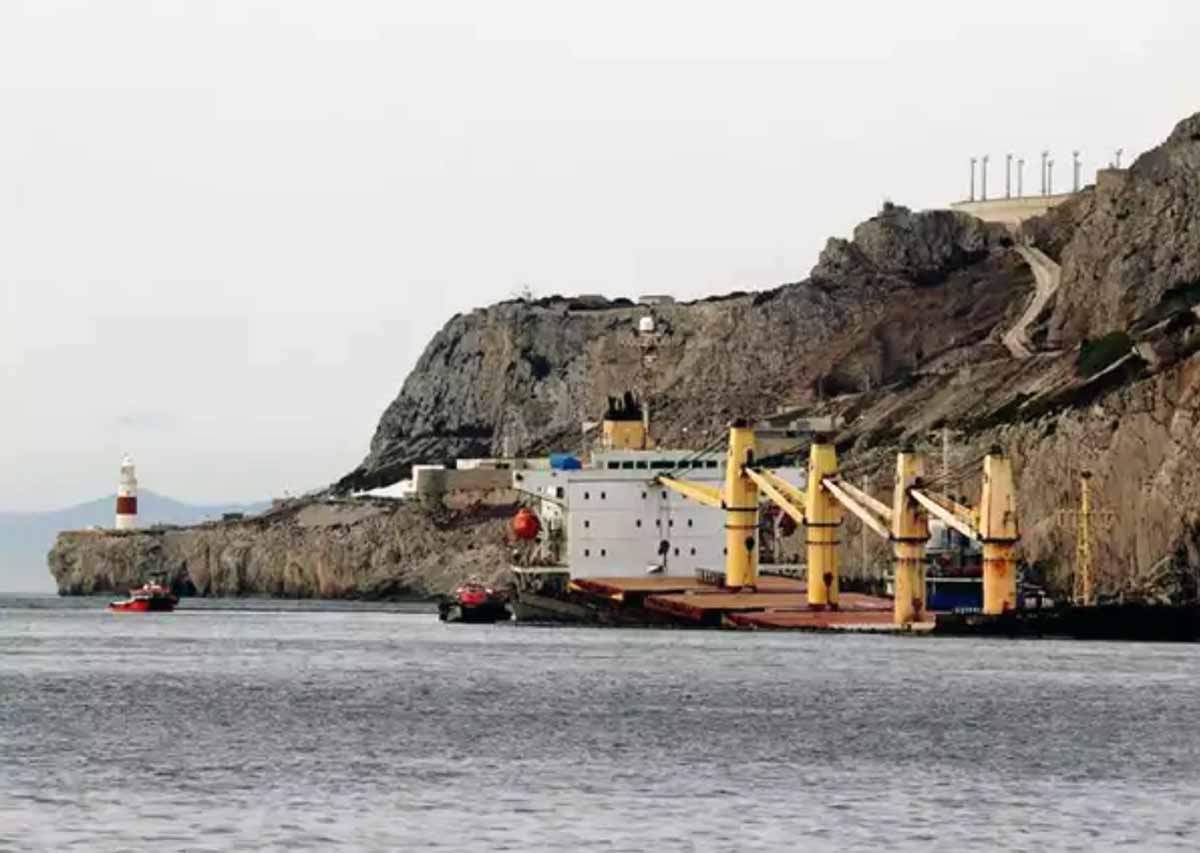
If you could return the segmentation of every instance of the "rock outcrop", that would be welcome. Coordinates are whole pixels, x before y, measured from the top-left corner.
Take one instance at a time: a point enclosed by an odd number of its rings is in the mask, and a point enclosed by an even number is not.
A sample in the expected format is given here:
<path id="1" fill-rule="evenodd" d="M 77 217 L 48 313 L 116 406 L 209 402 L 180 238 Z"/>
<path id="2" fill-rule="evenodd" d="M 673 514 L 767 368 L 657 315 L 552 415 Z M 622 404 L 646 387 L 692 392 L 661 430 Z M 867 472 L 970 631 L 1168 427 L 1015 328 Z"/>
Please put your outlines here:
<path id="1" fill-rule="evenodd" d="M 444 592 L 468 574 L 492 579 L 511 563 L 506 534 L 515 505 L 478 506 L 461 510 L 429 510 L 417 504 L 392 501 L 328 502 L 297 501 L 282 509 L 247 520 L 182 527 L 163 527 L 131 532 L 81 531 L 61 534 L 49 555 L 49 565 L 61 595 L 123 591 L 141 584 L 151 572 L 164 572 L 174 588 L 191 594 L 219 596 L 270 595 L 281 597 L 375 599 L 423 597 Z"/>
<path id="2" fill-rule="evenodd" d="M 1179 123 L 1164 144 L 1140 156 L 1127 171 L 1103 171 L 1097 183 L 1061 213 L 1071 217 L 1069 237 L 1061 249 L 1062 284 L 1050 325 L 1050 339 L 1067 345 L 1156 318 L 1180 305 L 1200 305 L 1200 113 Z"/>
<path id="3" fill-rule="evenodd" d="M 964 215 L 942 211 L 916 213 L 888 204 L 879 215 L 859 226 L 854 242 L 830 241 L 810 280 L 766 291 L 654 308 L 661 335 L 649 402 L 659 435 L 670 442 L 716 434 L 737 414 L 768 412 L 819 396 L 876 388 L 909 375 L 923 365 L 947 365 L 1002 353 L 993 332 L 1012 304 L 1032 288 L 1032 275 L 1020 258 L 1006 250 L 1008 235 Z M 605 396 L 640 382 L 640 353 L 636 337 L 637 321 L 646 311 L 627 302 L 580 304 L 564 297 L 527 302 L 511 301 L 455 317 L 434 337 L 377 427 L 367 459 L 337 486 L 342 492 L 401 480 L 412 463 L 460 456 L 513 454 L 579 447 L 580 423 L 603 411 Z"/>

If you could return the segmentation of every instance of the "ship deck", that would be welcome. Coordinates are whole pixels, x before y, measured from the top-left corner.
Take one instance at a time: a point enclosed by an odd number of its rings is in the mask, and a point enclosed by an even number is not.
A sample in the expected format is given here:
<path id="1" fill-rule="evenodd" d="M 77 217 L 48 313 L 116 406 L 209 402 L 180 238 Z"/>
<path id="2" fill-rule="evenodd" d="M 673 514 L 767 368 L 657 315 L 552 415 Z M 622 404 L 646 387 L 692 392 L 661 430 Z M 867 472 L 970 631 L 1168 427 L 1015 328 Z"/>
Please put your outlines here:
<path id="1" fill-rule="evenodd" d="M 591 594 L 599 595 L 620 601 L 632 596 L 643 595 L 715 594 L 728 591 L 697 578 L 684 576 L 659 576 L 574 578 L 571 583 L 578 589 Z M 780 577 L 759 577 L 758 593 L 803 593 L 806 587 L 802 581 Z"/>
<path id="2" fill-rule="evenodd" d="M 680 625 L 776 630 L 860 630 L 883 631 L 899 630 L 893 623 L 893 603 L 891 599 L 857 593 L 841 593 L 837 610 L 814 607 L 808 603 L 806 585 L 803 580 L 774 576 L 761 576 L 755 590 L 730 590 L 700 578 L 681 576 L 640 576 L 636 577 L 598 577 L 573 579 L 572 587 L 584 595 L 602 598 L 629 616 L 639 612 L 660 622 L 664 620 Z M 913 626 L 910 630 L 920 630 L 920 626 Z"/>

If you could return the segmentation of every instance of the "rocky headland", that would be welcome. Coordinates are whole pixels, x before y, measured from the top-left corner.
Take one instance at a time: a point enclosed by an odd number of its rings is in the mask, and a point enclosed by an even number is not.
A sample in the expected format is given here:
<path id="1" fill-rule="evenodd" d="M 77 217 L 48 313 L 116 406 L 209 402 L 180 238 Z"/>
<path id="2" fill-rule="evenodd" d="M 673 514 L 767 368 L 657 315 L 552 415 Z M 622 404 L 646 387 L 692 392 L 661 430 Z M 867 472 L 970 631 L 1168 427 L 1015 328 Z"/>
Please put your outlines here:
<path id="1" fill-rule="evenodd" d="M 855 229 L 851 239 L 830 239 L 808 279 L 777 288 L 654 308 L 662 336 L 648 394 L 657 434 L 664 443 L 694 447 L 718 438 L 732 417 L 836 413 L 846 420 L 836 440 L 844 463 L 881 485 L 890 481 L 891 454 L 902 444 L 937 451 L 943 429 L 953 434 L 953 490 L 977 494 L 979 472 L 967 463 L 995 443 L 1014 456 L 1022 518 L 1023 556 L 1061 587 L 1074 551 L 1073 529 L 1058 511 L 1074 506 L 1079 471 L 1092 470 L 1096 504 L 1112 513 L 1096 532 L 1102 586 L 1112 589 L 1139 585 L 1164 565 L 1200 565 L 1200 153 L 1200 113 L 1180 122 L 1164 143 L 1122 170 L 1108 170 L 1073 199 L 1013 231 L 952 211 L 915 212 L 891 203 Z M 378 424 L 366 458 L 315 503 L 403 479 L 413 463 L 462 457 L 527 454 L 579 447 L 580 423 L 602 411 L 605 395 L 633 386 L 641 374 L 635 328 L 644 311 L 626 300 L 550 298 L 510 301 L 455 317 L 435 336 Z M 354 517 L 352 501 L 339 523 L 306 527 L 297 520 L 308 508 L 236 524 L 130 534 L 64 533 L 50 555 L 51 569 L 64 594 L 119 589 L 148 568 L 186 571 L 200 593 L 359 596 L 435 591 L 460 576 L 507 563 L 503 512 L 495 507 L 463 508 L 449 521 L 409 504 Z M 1035 290 L 1032 250 L 1053 270 L 1056 285 L 1028 317 Z"/>
<path id="2" fill-rule="evenodd" d="M 405 599 L 442 593 L 466 576 L 477 575 L 491 581 L 509 565 L 510 553 L 504 541 L 515 504 L 476 505 L 466 509 L 449 509 L 393 500 L 361 500 L 352 501 L 296 500 L 254 518 L 182 527 L 162 526 L 136 531 L 77 531 L 60 534 L 48 559 L 61 594 L 80 595 L 121 591 L 140 585 L 150 573 L 163 572 L 180 593 L 207 596 L 265 595 L 292 598 L 371 599 Z"/>

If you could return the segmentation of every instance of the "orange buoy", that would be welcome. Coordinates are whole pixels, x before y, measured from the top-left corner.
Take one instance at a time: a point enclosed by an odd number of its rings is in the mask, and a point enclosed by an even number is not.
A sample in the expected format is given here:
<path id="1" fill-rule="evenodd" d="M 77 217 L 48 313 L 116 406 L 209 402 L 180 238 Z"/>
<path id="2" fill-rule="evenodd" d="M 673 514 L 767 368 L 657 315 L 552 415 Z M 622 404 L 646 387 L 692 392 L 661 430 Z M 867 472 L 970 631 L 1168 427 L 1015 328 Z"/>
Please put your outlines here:
<path id="1" fill-rule="evenodd" d="M 531 510 L 527 508 L 521 508 L 514 517 L 512 525 L 514 534 L 520 539 L 529 540 L 536 538 L 540 530 L 540 522 L 537 515 Z"/>

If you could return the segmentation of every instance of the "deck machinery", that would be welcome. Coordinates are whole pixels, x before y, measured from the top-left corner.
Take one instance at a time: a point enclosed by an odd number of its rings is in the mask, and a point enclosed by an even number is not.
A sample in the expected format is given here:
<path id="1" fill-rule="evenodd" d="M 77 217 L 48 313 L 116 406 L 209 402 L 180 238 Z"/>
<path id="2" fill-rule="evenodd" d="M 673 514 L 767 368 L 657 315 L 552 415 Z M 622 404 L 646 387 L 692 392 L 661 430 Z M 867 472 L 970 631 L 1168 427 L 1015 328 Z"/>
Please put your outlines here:
<path id="1" fill-rule="evenodd" d="M 1019 535 L 1011 462 L 997 446 L 984 457 L 981 501 L 978 512 L 930 489 L 924 479 L 924 455 L 909 449 L 898 453 L 892 501 L 890 506 L 840 478 L 835 445 L 819 438 L 810 446 L 807 488 L 799 489 L 756 462 L 755 431 L 743 420 L 731 424 L 725 482 L 721 488 L 669 476 L 658 476 L 655 482 L 706 505 L 725 511 L 725 587 L 734 590 L 753 590 L 758 584 L 757 532 L 760 494 L 766 496 L 806 530 L 807 598 L 809 608 L 836 610 L 839 605 L 838 536 L 847 510 L 869 529 L 891 542 L 895 576 L 894 623 L 904 625 L 925 620 L 925 551 L 931 515 L 983 546 L 983 614 L 998 615 L 1017 607 L 1015 548 Z"/>

